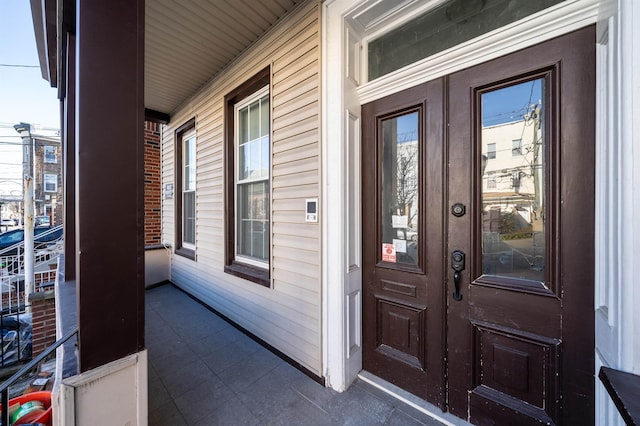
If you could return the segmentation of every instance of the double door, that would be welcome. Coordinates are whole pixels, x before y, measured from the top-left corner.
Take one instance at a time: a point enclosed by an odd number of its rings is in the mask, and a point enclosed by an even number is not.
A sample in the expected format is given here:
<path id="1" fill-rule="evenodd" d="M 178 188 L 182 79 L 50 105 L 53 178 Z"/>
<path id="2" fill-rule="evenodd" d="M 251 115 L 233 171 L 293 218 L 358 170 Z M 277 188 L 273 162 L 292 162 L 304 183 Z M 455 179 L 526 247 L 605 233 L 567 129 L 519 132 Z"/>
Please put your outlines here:
<path id="1" fill-rule="evenodd" d="M 594 316 L 593 312 L 594 246 L 595 31 L 590 27 L 363 105 L 363 358 L 364 369 L 474 424 L 593 424 L 594 402 Z"/>

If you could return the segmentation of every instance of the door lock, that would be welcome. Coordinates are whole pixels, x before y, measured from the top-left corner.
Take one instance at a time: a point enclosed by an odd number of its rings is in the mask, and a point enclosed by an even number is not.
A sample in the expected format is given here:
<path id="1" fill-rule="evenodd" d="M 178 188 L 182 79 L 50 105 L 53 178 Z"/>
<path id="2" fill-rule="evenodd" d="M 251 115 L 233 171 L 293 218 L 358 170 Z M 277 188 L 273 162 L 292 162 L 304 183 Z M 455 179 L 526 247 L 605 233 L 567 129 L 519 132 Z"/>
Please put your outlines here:
<path id="1" fill-rule="evenodd" d="M 460 203 L 456 203 L 452 205 L 451 210 L 452 215 L 456 217 L 460 217 L 464 216 L 466 212 L 466 208 L 464 204 Z"/>
<path id="2" fill-rule="evenodd" d="M 451 254 L 451 267 L 454 272 L 454 289 L 453 296 L 454 300 L 458 301 L 462 300 L 462 295 L 460 291 L 460 281 L 461 277 L 460 274 L 465 268 L 465 253 L 459 250 L 454 250 Z"/>

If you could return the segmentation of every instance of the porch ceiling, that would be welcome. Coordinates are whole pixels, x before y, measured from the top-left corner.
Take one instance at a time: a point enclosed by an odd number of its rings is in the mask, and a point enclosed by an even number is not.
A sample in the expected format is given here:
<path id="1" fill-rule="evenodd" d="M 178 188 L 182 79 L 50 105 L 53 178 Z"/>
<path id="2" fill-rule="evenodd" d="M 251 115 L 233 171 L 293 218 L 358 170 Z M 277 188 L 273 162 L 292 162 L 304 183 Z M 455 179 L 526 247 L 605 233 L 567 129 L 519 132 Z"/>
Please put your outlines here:
<path id="1" fill-rule="evenodd" d="M 188 99 L 267 31 L 297 4 L 305 0 L 145 0 L 145 108 L 154 112 L 171 115 L 180 105 Z M 59 49 L 63 48 L 65 35 L 59 40 L 60 35 L 67 31 L 74 32 L 76 2 L 72 0 L 31 0 L 32 15 L 42 75 L 53 86 L 62 90 L 59 96 L 64 96 L 64 82 L 59 80 L 64 65 L 58 61 L 66 55 L 60 55 Z"/>
<path id="2" fill-rule="evenodd" d="M 198 90 L 271 27 L 301 0 L 200 0 L 186 1 L 164 0 L 146 0 L 145 23 L 145 107 L 162 113 L 171 114 L 186 100 L 195 94 Z"/>

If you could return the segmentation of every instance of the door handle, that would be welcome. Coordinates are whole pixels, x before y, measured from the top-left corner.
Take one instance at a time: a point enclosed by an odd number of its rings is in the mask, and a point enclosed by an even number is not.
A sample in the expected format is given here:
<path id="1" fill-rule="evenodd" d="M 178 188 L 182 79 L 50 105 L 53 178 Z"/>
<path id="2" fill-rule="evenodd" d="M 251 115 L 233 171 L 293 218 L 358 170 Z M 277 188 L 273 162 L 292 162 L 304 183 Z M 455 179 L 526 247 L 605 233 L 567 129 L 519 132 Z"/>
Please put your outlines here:
<path id="1" fill-rule="evenodd" d="M 453 299 L 457 301 L 462 300 L 462 295 L 460 291 L 460 281 L 461 277 L 460 273 L 465 269 L 465 253 L 459 250 L 454 250 L 451 254 L 451 267 L 454 272 L 454 286 Z"/>

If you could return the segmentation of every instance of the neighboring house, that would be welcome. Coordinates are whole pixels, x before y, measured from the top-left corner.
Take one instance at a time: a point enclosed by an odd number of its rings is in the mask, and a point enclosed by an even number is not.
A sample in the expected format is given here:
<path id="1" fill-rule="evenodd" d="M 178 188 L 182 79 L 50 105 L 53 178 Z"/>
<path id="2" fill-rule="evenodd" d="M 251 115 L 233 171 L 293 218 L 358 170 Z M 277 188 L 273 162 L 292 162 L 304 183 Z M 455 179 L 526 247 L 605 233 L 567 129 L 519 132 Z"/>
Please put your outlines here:
<path id="1" fill-rule="evenodd" d="M 481 1 L 408 2 L 363 0 L 237 2 L 233 4 L 122 0 L 115 2 L 61 2 L 59 10 L 31 3 L 44 76 L 61 89 L 67 153 L 65 194 L 67 245 L 67 272 L 76 271 L 79 311 L 80 369 L 115 380 L 85 387 L 97 395 L 124 390 L 135 404 L 118 412 L 124 421 L 144 423 L 147 366 L 144 345 L 143 213 L 143 120 L 161 123 L 162 243 L 172 247 L 168 279 L 260 339 L 322 384 L 342 392 L 359 376 L 393 393 L 410 392 L 433 415 L 479 423 L 522 424 L 623 424 L 597 375 L 601 365 L 640 373 L 640 289 L 633 278 L 640 272 L 637 220 L 640 197 L 631 189 L 638 180 L 640 67 L 640 10 L 633 0 Z M 92 405 L 77 399 L 76 416 L 91 416 Z M 101 243 L 119 228 L 118 251 Z M 103 126 L 105 110 L 117 126 Z M 110 213 L 118 202 L 118 218 Z"/>
<path id="2" fill-rule="evenodd" d="M 34 188 L 35 216 L 37 220 L 43 221 L 47 217 L 51 226 L 63 224 L 64 201 L 62 179 L 62 153 L 60 137 L 46 137 L 32 134 L 34 158 Z"/>

